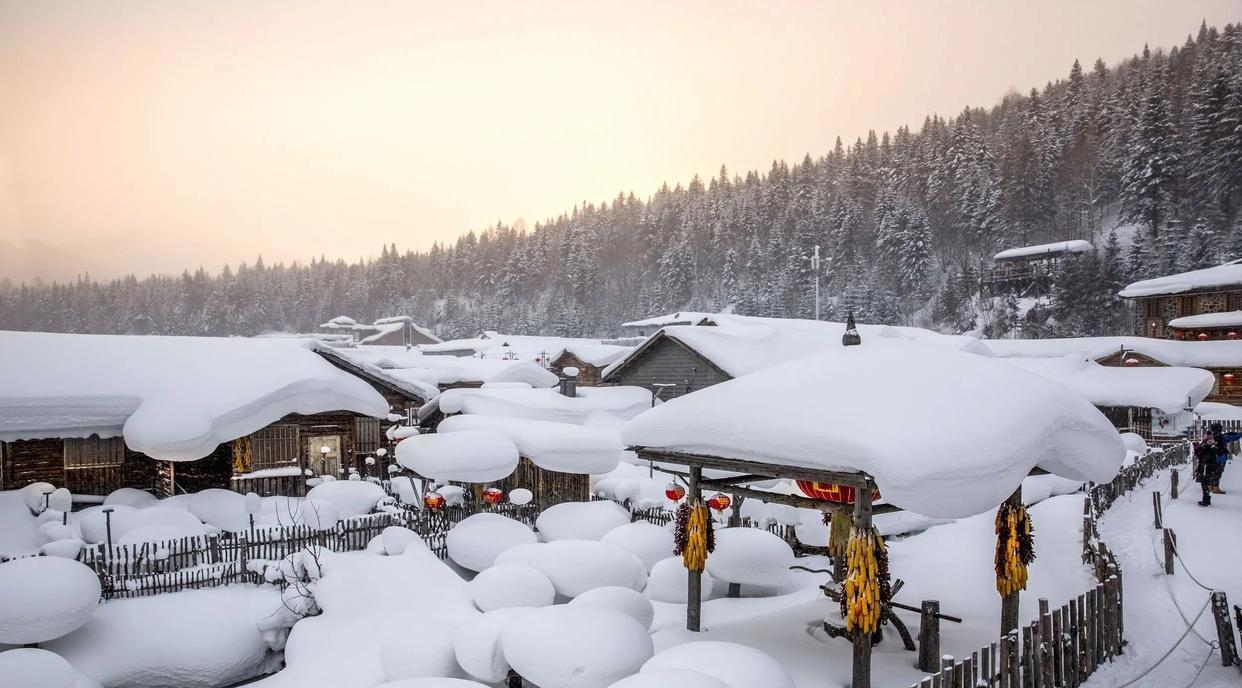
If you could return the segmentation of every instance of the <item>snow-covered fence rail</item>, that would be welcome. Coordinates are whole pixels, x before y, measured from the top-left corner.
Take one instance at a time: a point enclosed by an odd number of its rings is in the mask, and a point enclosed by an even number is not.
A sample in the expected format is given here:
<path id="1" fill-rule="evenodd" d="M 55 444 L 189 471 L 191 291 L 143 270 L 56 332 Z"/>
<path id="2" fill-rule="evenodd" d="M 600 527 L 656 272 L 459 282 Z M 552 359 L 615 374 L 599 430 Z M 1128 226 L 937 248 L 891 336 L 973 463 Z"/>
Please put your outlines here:
<path id="1" fill-rule="evenodd" d="M 1189 443 L 1182 442 L 1162 449 L 1154 449 L 1130 464 L 1122 467 L 1111 482 L 1090 485 L 1089 493 L 1096 515 L 1105 511 L 1119 498 L 1132 491 L 1157 472 L 1169 468 L 1187 463 L 1190 457 Z"/>
<path id="2" fill-rule="evenodd" d="M 1121 653 L 1124 637 L 1120 578 L 1114 576 L 1055 610 L 1049 609 L 1048 600 L 1039 599 L 1039 616 L 1035 621 L 961 659 L 945 656 L 940 671 L 923 679 L 910 688 L 1075 688 L 1085 681 L 1104 663 Z"/>

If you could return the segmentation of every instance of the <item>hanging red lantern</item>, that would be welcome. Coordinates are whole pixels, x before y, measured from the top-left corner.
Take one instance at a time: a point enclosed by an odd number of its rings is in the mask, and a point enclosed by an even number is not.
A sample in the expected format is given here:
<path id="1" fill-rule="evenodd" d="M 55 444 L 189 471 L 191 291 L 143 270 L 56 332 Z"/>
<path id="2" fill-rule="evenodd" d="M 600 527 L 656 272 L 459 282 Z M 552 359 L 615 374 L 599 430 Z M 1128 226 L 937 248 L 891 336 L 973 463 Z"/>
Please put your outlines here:
<path id="1" fill-rule="evenodd" d="M 685 488 L 676 483 L 670 483 L 666 486 L 665 493 L 666 497 L 671 501 L 676 502 L 680 500 L 685 496 L 686 492 Z"/>
<path id="2" fill-rule="evenodd" d="M 1176 338 L 1180 340 L 1185 338 L 1185 333 L 1178 330 L 1175 334 Z"/>
<path id="3" fill-rule="evenodd" d="M 429 509 L 433 510 L 437 510 L 444 507 L 446 502 L 444 496 L 436 492 L 429 492 L 424 495 L 423 500 L 424 505 Z"/>
<path id="4" fill-rule="evenodd" d="M 482 498 L 485 503 L 492 505 L 500 504 L 504 498 L 504 492 L 498 488 L 490 487 L 484 490 L 482 494 Z"/>
<path id="5" fill-rule="evenodd" d="M 805 495 L 814 499 L 845 504 L 853 504 L 855 500 L 855 488 L 851 486 L 801 480 L 797 480 L 796 484 Z M 872 501 L 878 500 L 880 496 L 878 489 L 872 491 Z"/>
<path id="6" fill-rule="evenodd" d="M 1137 366 L 1141 362 L 1137 359 L 1132 357 L 1124 360 L 1124 365 L 1129 366 Z"/>
<path id="7" fill-rule="evenodd" d="M 721 512 L 729 508 L 732 502 L 728 495 L 721 493 L 717 493 L 708 499 L 707 503 L 709 507 L 719 512 Z"/>
<path id="8" fill-rule="evenodd" d="M 1223 381 L 1227 384 L 1233 384 L 1235 380 L 1235 374 L 1231 373 L 1227 373 L 1222 376 Z"/>
<path id="9" fill-rule="evenodd" d="M 1233 340 L 1237 339 L 1239 334 L 1235 331 L 1229 331 L 1226 335 L 1228 339 Z"/>
<path id="10" fill-rule="evenodd" d="M 1205 341 L 1209 339 L 1209 335 L 1206 333 L 1200 333 L 1197 338 L 1201 341 Z"/>

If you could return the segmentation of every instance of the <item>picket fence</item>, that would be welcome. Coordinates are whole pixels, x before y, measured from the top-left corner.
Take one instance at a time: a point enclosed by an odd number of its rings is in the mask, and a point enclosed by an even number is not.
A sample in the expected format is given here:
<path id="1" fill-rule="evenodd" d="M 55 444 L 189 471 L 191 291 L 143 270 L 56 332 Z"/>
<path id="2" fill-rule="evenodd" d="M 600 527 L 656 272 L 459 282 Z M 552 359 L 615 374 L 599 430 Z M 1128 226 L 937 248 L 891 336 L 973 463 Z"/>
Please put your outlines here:
<path id="1" fill-rule="evenodd" d="M 1124 618 L 1124 598 L 1121 571 L 1116 559 L 1098 534 L 1097 518 L 1118 500 L 1160 471 L 1188 463 L 1190 454 L 1188 442 L 1153 450 L 1121 470 L 1110 483 L 1090 484 L 1084 503 L 1083 561 L 1093 567 L 1098 582 L 1096 586 L 1056 609 L 1050 609 L 1047 599 L 1039 599 L 1039 614 L 1036 620 L 961 659 L 945 656 L 940 671 L 912 684 L 912 688 L 1077 688 L 1102 665 L 1121 653 L 1125 645 Z"/>

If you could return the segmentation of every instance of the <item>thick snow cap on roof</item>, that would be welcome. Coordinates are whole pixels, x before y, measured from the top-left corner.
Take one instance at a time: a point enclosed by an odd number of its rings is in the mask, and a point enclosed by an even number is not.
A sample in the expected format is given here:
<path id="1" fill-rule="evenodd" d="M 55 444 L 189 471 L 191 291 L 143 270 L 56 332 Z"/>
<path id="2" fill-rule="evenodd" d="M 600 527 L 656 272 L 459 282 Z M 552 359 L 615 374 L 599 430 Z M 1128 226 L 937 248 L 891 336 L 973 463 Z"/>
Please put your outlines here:
<path id="1" fill-rule="evenodd" d="M 1111 423 L 1085 399 L 1058 385 L 1000 361 L 958 351 L 863 338 L 863 345 L 835 348 L 674 399 L 635 418 L 621 432 L 626 445 L 749 460 L 780 465 L 871 474 L 886 501 L 923 515 L 956 518 L 983 512 L 1007 498 L 1034 466 L 1074 480 L 1108 481 L 1115 474 L 1126 451 Z"/>
<path id="2" fill-rule="evenodd" d="M 122 435 L 128 447 L 156 459 L 178 461 L 203 458 L 223 443 L 256 431 L 290 414 L 312 414 L 330 411 L 351 411 L 374 417 L 384 417 L 389 407 L 384 398 L 364 381 L 333 366 L 316 352 L 314 340 L 54 334 L 0 331 L 0 440 Z"/>
<path id="3" fill-rule="evenodd" d="M 1042 256 L 1055 256 L 1070 253 L 1078 253 L 1091 251 L 1093 247 L 1090 243 L 1084 240 L 1070 240 L 1004 250 L 994 255 L 993 261 L 1001 261 L 1022 258 L 1032 258 Z"/>
<path id="4" fill-rule="evenodd" d="M 447 390 L 435 400 L 443 413 L 463 413 L 545 420 L 587 426 L 593 419 L 608 418 L 631 419 L 652 406 L 652 393 L 644 388 L 629 386 L 610 387 L 578 387 L 576 397 L 564 396 L 554 389 L 491 388 L 475 389 L 464 388 Z"/>
<path id="5" fill-rule="evenodd" d="M 677 341 L 706 358 L 730 376 L 737 377 L 783 362 L 840 346 L 846 325 L 839 322 L 716 314 L 711 317 L 716 326 L 667 326 L 651 338 L 664 335 Z M 987 354 L 987 347 L 977 338 L 960 335 L 946 335 L 919 328 L 881 325 L 859 325 L 858 329 L 864 340 L 906 340 L 933 346 Z M 646 345 L 639 347 L 631 354 L 607 367 L 601 375 L 606 378 L 633 360 Z"/>
<path id="6" fill-rule="evenodd" d="M 1242 311 L 1228 311 L 1230 312 L 1208 313 L 1181 317 L 1170 320 L 1168 324 L 1171 328 L 1184 329 L 1192 329 L 1234 327 L 1242 326 Z"/>
<path id="7" fill-rule="evenodd" d="M 563 353 L 570 353 L 586 364 L 598 367 L 603 367 L 623 357 L 632 351 L 634 347 L 610 344 L 572 344 L 565 346 Z"/>
<path id="8" fill-rule="evenodd" d="M 542 468 L 552 471 L 579 474 L 603 474 L 615 469 L 621 457 L 622 447 L 615 439 L 583 427 L 568 423 L 485 415 L 457 415 L 441 421 L 436 433 L 448 433 L 473 430 L 493 430 L 509 438 L 516 446 L 520 455 Z"/>
<path id="9" fill-rule="evenodd" d="M 1242 258 L 1225 264 L 1136 282 L 1129 285 L 1118 294 L 1123 297 L 1130 298 L 1158 295 L 1182 293 L 1199 289 L 1207 289 L 1225 286 L 1242 285 Z"/>
<path id="10" fill-rule="evenodd" d="M 358 324 L 357 321 L 347 316 L 341 315 L 331 319 L 326 323 L 320 325 L 320 327 L 329 329 L 334 328 L 339 328 L 348 329 Z"/>
<path id="11" fill-rule="evenodd" d="M 987 347 L 996 357 L 1059 357 L 1077 353 L 1095 360 L 1115 354 L 1122 350 L 1147 356 L 1166 365 L 1194 367 L 1228 367 L 1242 365 L 1242 344 L 1236 341 L 1183 341 L 1159 339 L 1144 337 L 1111 336 L 1107 337 L 1063 338 L 1053 339 L 1013 339 L 983 340 Z"/>
<path id="12" fill-rule="evenodd" d="M 1096 406 L 1117 406 L 1159 409 L 1166 413 L 1175 413 L 1186 407 L 1187 403 L 1197 404 L 1210 394 L 1215 384 L 1215 377 L 1209 372 L 1201 369 L 1181 367 L 1124 367 L 1102 366 L 1079 354 L 1071 354 L 1058 358 L 1007 358 L 1002 360 L 1065 386 L 1079 394 Z"/>
<path id="13" fill-rule="evenodd" d="M 341 356 L 354 362 L 376 366 L 392 377 L 402 380 L 433 386 L 463 382 L 487 383 L 492 382 L 522 382 L 534 387 L 550 387 L 557 383 L 556 375 L 529 361 L 487 358 L 460 357 L 422 354 L 419 349 L 407 349 L 402 346 L 375 345 L 339 351 Z"/>
<path id="14" fill-rule="evenodd" d="M 696 325 L 705 320 L 713 320 L 727 314 L 715 313 L 682 311 L 653 317 L 645 319 L 622 323 L 622 327 L 627 328 L 662 326 L 678 324 L 691 324 Z"/>
<path id="15" fill-rule="evenodd" d="M 519 455 L 515 444 L 502 434 L 489 430 L 471 430 L 462 432 L 419 435 L 402 440 L 396 447 L 396 458 L 400 465 L 421 475 L 432 479 L 483 483 L 501 479 L 512 474 L 518 465 Z"/>

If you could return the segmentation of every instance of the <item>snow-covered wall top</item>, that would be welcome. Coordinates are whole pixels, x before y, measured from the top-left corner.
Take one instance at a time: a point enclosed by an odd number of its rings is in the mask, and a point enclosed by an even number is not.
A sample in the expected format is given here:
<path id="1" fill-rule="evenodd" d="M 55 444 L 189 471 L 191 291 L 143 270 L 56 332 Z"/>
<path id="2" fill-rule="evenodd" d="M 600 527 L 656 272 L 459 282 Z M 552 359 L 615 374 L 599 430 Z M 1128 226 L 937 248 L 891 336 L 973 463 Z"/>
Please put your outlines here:
<path id="1" fill-rule="evenodd" d="M 1242 365 L 1242 343 L 1234 341 L 1184 341 L 1137 337 L 1114 336 L 1052 339 L 1017 339 L 983 340 L 987 347 L 997 357 L 1060 357 L 1072 354 L 1079 354 L 1095 360 L 1118 353 L 1122 349 L 1147 356 L 1167 365 L 1190 367 L 1229 367 Z"/>
<path id="2" fill-rule="evenodd" d="M 970 353 L 864 337 L 862 346 L 836 347 L 677 398 L 638 416 L 622 429 L 622 442 L 631 445 L 820 469 L 866 472 L 874 477 L 885 501 L 924 515 L 955 518 L 983 512 L 1004 500 L 1036 465 L 1068 479 L 1103 482 L 1112 478 L 1126 453 L 1117 431 L 1095 407 L 1072 391 L 1001 361 Z"/>
<path id="3" fill-rule="evenodd" d="M 660 332 L 694 350 L 734 378 L 777 364 L 830 348 L 840 347 L 846 324 L 839 322 L 716 314 L 711 317 L 716 326 L 697 326 L 685 325 L 664 327 Z M 868 340 L 905 340 L 933 346 L 987 355 L 990 351 L 977 338 L 959 335 L 945 335 L 919 328 L 878 325 L 858 325 L 861 335 Z M 606 377 L 642 351 L 641 345 L 633 353 L 609 365 L 602 373 Z"/>
<path id="4" fill-rule="evenodd" d="M 1064 357 L 1021 358 L 1017 357 L 1000 359 L 1070 388 L 1097 406 L 1119 406 L 1158 409 L 1166 413 L 1175 413 L 1186 407 L 1187 403 L 1197 404 L 1210 394 L 1215 384 L 1215 377 L 1209 372 L 1201 369 L 1181 367 L 1122 367 L 1102 366 L 1079 354 L 1071 354 Z"/>
<path id="5" fill-rule="evenodd" d="M 1021 258 L 1030 258 L 1047 255 L 1052 256 L 1073 253 L 1089 252 L 1093 248 L 1091 244 L 1084 240 L 1071 240 L 1045 244 L 1007 249 L 994 255 L 993 260 L 998 261 L 1009 260 Z"/>
<path id="6" fill-rule="evenodd" d="M 1202 289 L 1208 289 L 1229 286 L 1237 286 L 1242 288 L 1242 258 L 1222 265 L 1139 281 L 1129 285 L 1118 294 L 1123 297 L 1130 298 L 1181 293 Z"/>
<path id="7" fill-rule="evenodd" d="M 1171 328 L 1186 329 L 1237 327 L 1242 326 L 1242 311 L 1230 311 L 1217 313 L 1208 313 L 1181 317 L 1170 320 L 1168 324 Z"/>
<path id="8" fill-rule="evenodd" d="M 388 403 L 369 384 L 323 360 L 312 340 L 55 334 L 0 331 L 0 440 L 122 435 L 128 447 L 156 459 L 181 461 L 203 458 L 221 444 L 255 431 L 291 413 L 311 414 L 329 411 L 351 411 L 380 418 L 388 413 Z"/>

